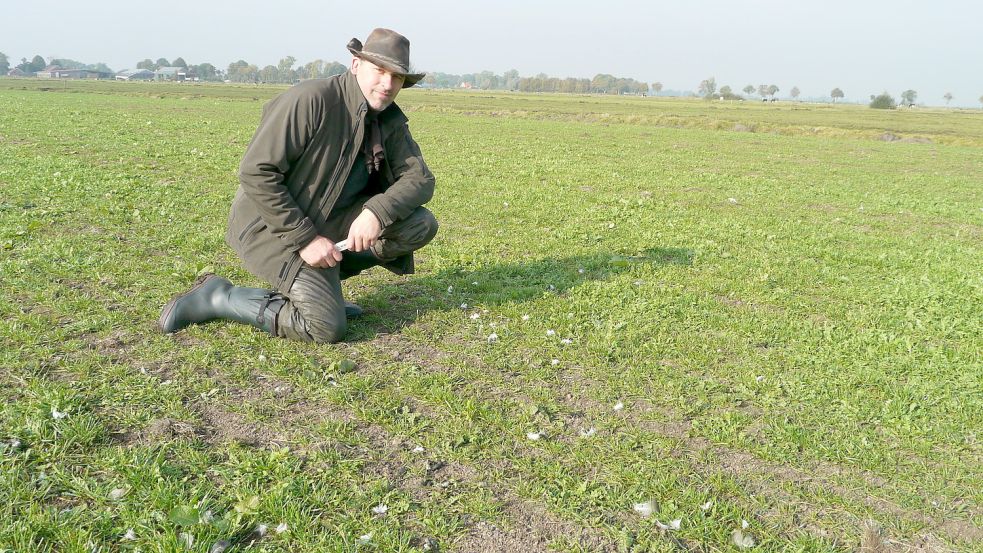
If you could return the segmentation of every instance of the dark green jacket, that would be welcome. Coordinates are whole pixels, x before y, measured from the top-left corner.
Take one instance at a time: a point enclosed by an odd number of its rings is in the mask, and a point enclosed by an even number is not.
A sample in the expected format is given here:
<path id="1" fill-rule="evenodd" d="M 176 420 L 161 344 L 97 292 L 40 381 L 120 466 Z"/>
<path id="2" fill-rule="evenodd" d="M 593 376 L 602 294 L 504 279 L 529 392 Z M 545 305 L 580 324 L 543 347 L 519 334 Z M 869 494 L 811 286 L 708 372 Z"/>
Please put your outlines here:
<path id="1" fill-rule="evenodd" d="M 270 282 L 278 291 L 287 292 L 303 263 L 298 252 L 319 234 L 336 241 L 342 239 L 327 218 L 344 185 L 363 142 L 367 105 L 353 74 L 347 73 L 327 79 L 304 81 L 265 104 L 260 124 L 239 166 L 240 185 L 232 205 L 225 241 L 238 253 L 250 272 Z M 393 103 L 379 115 L 385 159 L 379 178 L 374 181 L 373 197 L 365 204 L 385 227 L 408 216 L 411 212 L 431 199 L 436 183 L 408 129 L 406 115 Z M 412 255 L 385 265 L 396 273 L 413 272 Z"/>

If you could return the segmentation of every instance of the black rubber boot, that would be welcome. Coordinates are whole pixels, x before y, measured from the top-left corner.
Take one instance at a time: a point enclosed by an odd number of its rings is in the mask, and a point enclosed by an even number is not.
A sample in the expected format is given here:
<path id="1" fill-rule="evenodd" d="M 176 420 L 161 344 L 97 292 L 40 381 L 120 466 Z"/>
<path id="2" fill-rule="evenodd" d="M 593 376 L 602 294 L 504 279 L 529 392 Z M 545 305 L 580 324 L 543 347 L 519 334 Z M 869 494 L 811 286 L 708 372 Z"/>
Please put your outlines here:
<path id="1" fill-rule="evenodd" d="M 227 319 L 245 323 L 275 335 L 276 316 L 285 301 L 280 295 L 270 290 L 254 288 L 236 287 L 228 280 L 213 274 L 205 274 L 189 291 L 174 298 L 164 306 L 158 322 L 159 329 L 164 333 L 170 334 L 193 324 L 216 319 Z"/>
<path id="2" fill-rule="evenodd" d="M 358 305 L 354 303 L 345 300 L 345 308 L 346 318 L 352 319 L 361 317 L 363 314 L 363 309 Z"/>

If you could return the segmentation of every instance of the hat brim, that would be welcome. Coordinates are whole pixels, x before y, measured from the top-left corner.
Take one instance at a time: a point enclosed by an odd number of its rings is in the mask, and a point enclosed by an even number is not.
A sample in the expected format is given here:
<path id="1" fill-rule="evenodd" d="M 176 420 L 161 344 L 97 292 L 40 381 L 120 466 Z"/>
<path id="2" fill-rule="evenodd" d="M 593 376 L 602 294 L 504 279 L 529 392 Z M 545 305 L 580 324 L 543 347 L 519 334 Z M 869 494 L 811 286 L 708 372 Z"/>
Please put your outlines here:
<path id="1" fill-rule="evenodd" d="M 359 51 L 349 47 L 348 49 L 353 56 L 368 61 L 393 73 L 402 77 L 404 80 L 402 88 L 408 88 L 413 86 L 425 77 L 426 73 L 407 73 L 404 68 L 392 63 L 385 59 L 374 55 L 372 53 Z"/>

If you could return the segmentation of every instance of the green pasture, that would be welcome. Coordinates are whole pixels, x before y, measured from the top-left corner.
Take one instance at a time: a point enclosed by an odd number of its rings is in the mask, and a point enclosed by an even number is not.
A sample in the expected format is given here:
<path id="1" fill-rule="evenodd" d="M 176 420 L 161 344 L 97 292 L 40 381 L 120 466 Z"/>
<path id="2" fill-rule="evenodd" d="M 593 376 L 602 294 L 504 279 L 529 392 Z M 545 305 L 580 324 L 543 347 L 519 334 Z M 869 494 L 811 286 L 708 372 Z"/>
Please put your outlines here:
<path id="1" fill-rule="evenodd" d="M 345 283 L 346 294 L 367 309 L 342 345 L 314 345 L 277 340 L 242 325 L 212 322 L 167 337 L 154 332 L 160 307 L 207 270 L 257 286 L 223 241 L 228 207 L 237 186 L 237 166 L 266 102 L 282 87 L 56 82 L 0 79 L 0 551 L 224 551 L 983 551 L 983 111 L 963 110 L 880 111 L 856 106 L 407 90 L 399 98 L 438 185 L 430 207 L 442 225 L 436 240 L 418 255 L 417 275 L 398 277 L 377 269 Z"/>

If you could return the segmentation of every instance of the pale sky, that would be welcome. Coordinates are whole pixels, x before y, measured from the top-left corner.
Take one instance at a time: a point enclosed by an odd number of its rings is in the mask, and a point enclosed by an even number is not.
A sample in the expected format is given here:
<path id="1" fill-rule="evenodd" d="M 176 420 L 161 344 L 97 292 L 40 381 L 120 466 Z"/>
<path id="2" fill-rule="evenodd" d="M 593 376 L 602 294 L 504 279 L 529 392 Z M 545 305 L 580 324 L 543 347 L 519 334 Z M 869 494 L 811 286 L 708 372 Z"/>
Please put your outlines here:
<path id="1" fill-rule="evenodd" d="M 167 2 L 131 0 L 0 0 L 0 49 L 14 64 L 33 56 L 70 58 L 86 63 L 104 62 L 116 71 L 133 67 L 143 58 L 183 58 L 190 64 L 208 62 L 222 69 L 240 58 L 261 68 L 291 54 L 302 64 L 318 58 L 347 64 L 350 56 L 344 46 L 352 36 L 364 40 L 374 26 L 393 28 L 410 38 L 412 63 L 420 70 L 460 74 L 489 70 L 499 74 L 513 68 L 526 77 L 542 72 L 551 76 L 589 78 L 600 72 L 664 85 L 665 89 L 696 90 L 701 80 L 713 76 L 719 86 L 729 85 L 737 92 L 748 84 L 776 84 L 781 98 L 795 85 L 804 97 L 828 97 L 832 87 L 842 88 L 848 100 L 862 100 L 885 91 L 898 98 L 902 90 L 916 89 L 919 103 L 943 105 L 946 91 L 953 93 L 952 105 L 979 107 L 983 84 L 983 2 L 964 0 L 834 0 L 804 3 L 793 0 L 567 1 L 506 0 L 473 2 L 437 0 L 351 2 L 296 0 L 260 1 L 171 0 Z"/>

